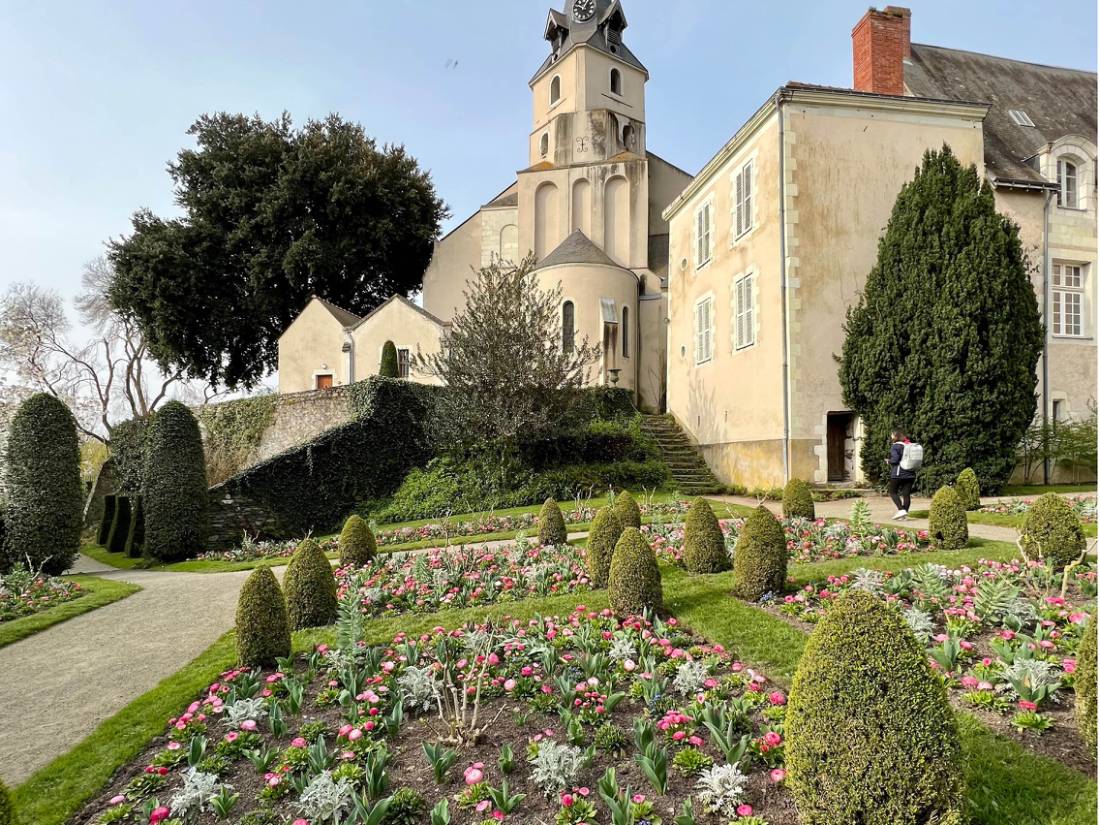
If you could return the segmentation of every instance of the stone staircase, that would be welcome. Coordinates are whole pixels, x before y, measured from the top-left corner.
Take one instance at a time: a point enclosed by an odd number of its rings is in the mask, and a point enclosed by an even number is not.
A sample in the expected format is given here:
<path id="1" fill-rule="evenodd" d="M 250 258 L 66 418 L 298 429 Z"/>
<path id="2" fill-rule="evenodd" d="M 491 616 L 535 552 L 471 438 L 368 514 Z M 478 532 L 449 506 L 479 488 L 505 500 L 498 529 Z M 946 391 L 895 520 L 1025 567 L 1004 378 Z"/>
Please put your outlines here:
<path id="1" fill-rule="evenodd" d="M 689 439 L 670 415 L 643 415 L 641 427 L 644 432 L 653 437 L 659 446 L 664 460 L 670 469 L 673 480 L 680 491 L 688 495 L 703 495 L 723 492 L 723 487 L 710 471 L 698 449 Z"/>

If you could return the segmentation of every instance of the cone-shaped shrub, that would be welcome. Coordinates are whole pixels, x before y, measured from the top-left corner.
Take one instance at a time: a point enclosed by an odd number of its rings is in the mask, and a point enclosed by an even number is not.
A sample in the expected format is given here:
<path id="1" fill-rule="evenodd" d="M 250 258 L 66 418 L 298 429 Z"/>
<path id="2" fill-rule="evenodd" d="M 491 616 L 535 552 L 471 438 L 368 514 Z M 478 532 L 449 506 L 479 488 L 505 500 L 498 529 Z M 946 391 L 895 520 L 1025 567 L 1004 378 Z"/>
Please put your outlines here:
<path id="1" fill-rule="evenodd" d="M 383 344 L 379 373 L 381 377 L 398 378 L 399 372 L 398 354 L 394 342 L 388 340 Z"/>
<path id="2" fill-rule="evenodd" d="M 126 539 L 125 550 L 126 555 L 132 558 L 137 558 L 143 556 L 144 538 L 144 508 L 142 496 L 136 496 L 131 498 L 132 504 L 132 510 L 130 518 L 130 528 Z"/>
<path id="3" fill-rule="evenodd" d="M 660 573 L 654 551 L 638 528 L 625 528 L 615 547 L 612 558 L 608 581 L 609 601 L 612 609 L 621 616 L 640 614 L 644 610 L 660 607 L 662 600 L 662 589 Z"/>
<path id="4" fill-rule="evenodd" d="M 349 565 L 360 567 L 365 565 L 374 559 L 377 554 L 376 540 L 367 522 L 358 515 L 353 514 L 346 521 L 339 538 L 339 565 L 343 567 Z"/>
<path id="5" fill-rule="evenodd" d="M 1095 752 L 1097 747 L 1097 637 L 1095 617 L 1091 617 L 1083 630 L 1085 634 L 1079 646 L 1077 656 L 1077 668 L 1074 675 L 1075 707 L 1078 729 L 1081 736 L 1089 745 L 1090 752 Z"/>
<path id="6" fill-rule="evenodd" d="M 1021 531 L 1020 545 L 1027 559 L 1042 559 L 1051 563 L 1057 568 L 1061 568 L 1078 558 L 1086 547 L 1086 539 L 1079 519 L 1068 502 L 1056 493 L 1048 493 L 1037 499 L 1027 512 Z"/>
<path id="7" fill-rule="evenodd" d="M 955 487 L 964 510 L 969 511 L 975 511 L 981 507 L 980 496 L 980 486 L 978 478 L 974 470 L 966 467 L 958 476 Z"/>
<path id="8" fill-rule="evenodd" d="M 688 571 L 695 573 L 714 573 L 730 569 L 731 563 L 725 547 L 725 540 L 717 518 L 704 498 L 697 498 L 690 507 L 685 519 L 683 553 L 683 561 Z"/>
<path id="9" fill-rule="evenodd" d="M 288 656 L 291 650 L 291 641 L 286 602 L 274 574 L 270 568 L 265 566 L 254 570 L 244 584 L 239 596 L 236 614 L 236 640 L 239 665 L 250 667 L 270 666 L 275 664 L 276 658 Z"/>
<path id="10" fill-rule="evenodd" d="M 8 787 L 0 780 L 0 825 L 16 825 L 16 820 L 14 808 Z"/>
<path id="11" fill-rule="evenodd" d="M 968 527 L 966 513 L 955 488 L 943 486 L 934 494 L 931 504 L 929 518 L 929 538 L 935 548 L 948 550 L 961 549 L 968 544 Z"/>
<path id="12" fill-rule="evenodd" d="M 79 550 L 83 505 L 79 449 L 75 419 L 66 405 L 54 396 L 40 393 L 31 396 L 20 405 L 11 420 L 7 440 L 7 490 L 9 502 L 7 518 L 7 557 L 11 563 L 24 563 L 52 575 L 63 573 L 76 558 Z"/>
<path id="13" fill-rule="evenodd" d="M 104 497 L 104 506 L 103 515 L 96 536 L 96 544 L 100 545 L 105 547 L 110 534 L 110 530 L 113 523 L 116 504 L 117 500 L 117 496 L 113 494 L 109 494 Z"/>
<path id="14" fill-rule="evenodd" d="M 604 507 L 598 511 L 590 527 L 586 550 L 586 559 L 589 575 L 593 587 L 601 589 L 608 586 L 608 580 L 614 551 L 624 529 L 612 507 Z"/>
<path id="15" fill-rule="evenodd" d="M 615 498 L 613 506 L 615 513 L 624 529 L 630 527 L 641 528 L 641 514 L 640 509 L 632 495 L 627 491 L 623 489 Z"/>
<path id="16" fill-rule="evenodd" d="M 840 597 L 817 625 L 806 645 L 792 684 L 786 716 L 786 764 L 789 785 L 802 825 L 927 825 L 931 823 L 960 823 L 964 795 L 962 758 L 957 726 L 942 684 L 929 667 L 925 653 L 897 609 L 869 593 L 853 590 Z"/>
<path id="17" fill-rule="evenodd" d="M 547 498 L 538 515 L 540 545 L 549 546 L 563 545 L 567 543 L 567 531 L 564 518 L 559 506 L 553 498 Z"/>
<path id="18" fill-rule="evenodd" d="M 114 553 L 123 553 L 126 548 L 126 540 L 129 533 L 131 522 L 131 503 L 132 499 L 128 496 L 118 496 L 116 500 L 115 514 L 106 546 L 107 551 Z"/>
<path id="19" fill-rule="evenodd" d="M 201 437 L 197 421 L 189 409 L 180 402 L 172 401 L 160 409 L 153 417 L 148 427 L 142 480 L 144 499 L 146 546 L 149 555 L 162 561 L 175 561 L 197 554 L 204 549 L 207 524 L 207 484 Z"/>
<path id="20" fill-rule="evenodd" d="M 305 539 L 299 545 L 286 569 L 283 585 L 286 599 L 289 622 L 292 630 L 329 625 L 335 621 L 337 606 L 337 587 L 332 568 L 320 546 L 314 539 Z"/>
<path id="21" fill-rule="evenodd" d="M 756 601 L 769 592 L 781 593 L 785 585 L 787 573 L 787 549 L 785 533 L 781 524 L 767 508 L 761 505 L 748 517 L 737 540 L 734 556 L 734 589 L 736 594 L 745 600 Z"/>
<path id="22" fill-rule="evenodd" d="M 783 516 L 790 518 L 795 517 L 810 519 L 815 519 L 815 509 L 811 490 L 807 482 L 800 479 L 793 478 L 785 485 L 782 501 Z"/>

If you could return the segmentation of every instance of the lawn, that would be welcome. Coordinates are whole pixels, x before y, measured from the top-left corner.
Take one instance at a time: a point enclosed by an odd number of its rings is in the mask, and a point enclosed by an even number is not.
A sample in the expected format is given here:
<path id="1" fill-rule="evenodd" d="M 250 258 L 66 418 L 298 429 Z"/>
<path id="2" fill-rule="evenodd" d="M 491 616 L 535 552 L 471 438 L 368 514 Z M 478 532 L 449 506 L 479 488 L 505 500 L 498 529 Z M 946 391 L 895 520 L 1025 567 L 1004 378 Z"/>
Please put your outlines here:
<path id="1" fill-rule="evenodd" d="M 1080 493 L 1097 493 L 1097 483 L 1091 482 L 1082 484 L 1027 485 L 1008 485 L 1002 488 L 1000 496 L 1037 496 L 1050 492 L 1063 494 Z"/>
<path id="2" fill-rule="evenodd" d="M 1022 526 L 1026 514 L 988 513 L 970 510 L 967 514 L 967 523 L 1003 527 L 1019 530 Z M 1097 522 L 1082 522 L 1082 528 L 1086 537 L 1097 537 Z M 912 511 L 909 515 L 913 518 L 928 518 L 929 511 L 924 510 L 920 511 Z"/>
<path id="3" fill-rule="evenodd" d="M 9 645 L 62 622 L 120 600 L 140 590 L 139 586 L 124 582 L 120 582 L 86 575 L 65 576 L 65 578 L 78 584 L 86 591 L 79 597 L 33 614 L 9 621 L 0 624 L 0 648 Z"/>

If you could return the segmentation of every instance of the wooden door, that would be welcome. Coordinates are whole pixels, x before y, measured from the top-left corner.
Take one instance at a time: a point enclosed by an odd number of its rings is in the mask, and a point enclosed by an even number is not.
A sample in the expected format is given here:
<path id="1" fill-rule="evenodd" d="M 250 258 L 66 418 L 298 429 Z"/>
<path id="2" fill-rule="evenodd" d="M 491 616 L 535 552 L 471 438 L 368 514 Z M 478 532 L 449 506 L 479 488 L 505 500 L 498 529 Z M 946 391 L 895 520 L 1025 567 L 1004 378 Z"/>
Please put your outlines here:
<path id="1" fill-rule="evenodd" d="M 853 415 L 849 413 L 829 413 L 827 419 L 827 448 L 828 482 L 843 482 L 849 480 L 846 465 L 846 453 L 845 446 Z"/>
<path id="2" fill-rule="evenodd" d="M 328 389 L 333 387 L 333 375 L 331 374 L 316 375 L 316 389 Z"/>

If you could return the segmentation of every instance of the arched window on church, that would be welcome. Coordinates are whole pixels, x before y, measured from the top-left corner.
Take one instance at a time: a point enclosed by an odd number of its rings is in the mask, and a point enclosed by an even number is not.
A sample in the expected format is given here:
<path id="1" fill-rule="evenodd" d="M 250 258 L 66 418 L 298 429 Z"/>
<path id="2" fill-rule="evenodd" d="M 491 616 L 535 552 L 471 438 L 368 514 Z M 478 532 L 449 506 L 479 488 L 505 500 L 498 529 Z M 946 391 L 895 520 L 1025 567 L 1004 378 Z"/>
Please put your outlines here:
<path id="1" fill-rule="evenodd" d="M 548 154 L 548 150 L 549 142 L 548 134 L 544 133 L 540 139 L 540 154 L 543 158 Z"/>
<path id="2" fill-rule="evenodd" d="M 555 76 L 551 81 L 550 88 L 550 104 L 551 106 L 557 103 L 561 96 L 561 81 L 559 76 Z"/>
<path id="3" fill-rule="evenodd" d="M 562 351 L 565 353 L 572 353 L 575 347 L 574 336 L 575 319 L 574 318 L 574 305 L 572 301 L 565 301 L 562 306 Z"/>
<path id="4" fill-rule="evenodd" d="M 620 70 L 616 68 L 612 68 L 610 71 L 610 89 L 613 94 L 622 95 L 622 76 Z"/>

